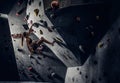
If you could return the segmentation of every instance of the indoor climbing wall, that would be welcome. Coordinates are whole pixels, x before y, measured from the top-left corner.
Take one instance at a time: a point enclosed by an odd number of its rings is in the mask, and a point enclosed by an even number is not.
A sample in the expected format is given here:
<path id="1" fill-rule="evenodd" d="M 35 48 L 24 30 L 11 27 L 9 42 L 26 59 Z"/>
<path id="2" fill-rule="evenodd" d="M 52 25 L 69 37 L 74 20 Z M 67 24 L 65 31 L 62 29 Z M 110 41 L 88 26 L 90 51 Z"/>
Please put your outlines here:
<path id="1" fill-rule="evenodd" d="M 30 58 L 30 53 L 27 47 L 25 40 L 24 41 L 23 46 L 21 46 L 21 38 L 16 38 L 10 37 L 12 38 L 12 42 L 11 42 L 13 45 L 15 55 L 17 66 L 18 71 L 19 75 L 21 81 L 28 81 L 50 82 L 63 83 L 65 77 L 66 69 L 67 69 L 65 65 L 61 62 L 51 50 L 44 44 L 44 49 L 42 53 L 43 54 L 33 54 Z M 26 23 L 25 18 L 26 20 L 26 9 L 27 3 L 26 2 L 22 2 L 19 6 L 18 3 L 16 3 L 11 11 L 8 16 L 8 21 L 10 28 L 10 35 L 15 34 L 22 34 L 23 32 L 27 32 L 29 28 L 28 29 L 29 25 Z M 32 34 L 29 36 L 35 41 L 39 39 L 36 35 Z"/>
<path id="2" fill-rule="evenodd" d="M 35 1 L 30 4 L 27 5 L 27 9 L 26 14 L 30 16 L 29 17 L 27 21 L 29 28 L 31 25 L 31 20 L 32 22 L 35 26 L 33 26 L 33 29 L 37 32 L 33 33 L 39 38 L 43 37 L 52 42 L 52 41 L 56 40 L 57 42 L 53 45 L 55 46 L 52 46 L 48 44 L 46 44 L 53 52 L 67 67 L 77 66 L 80 65 L 79 61 L 77 59 L 74 55 L 69 49 L 68 47 L 67 49 L 67 45 L 61 36 L 60 33 L 57 32 L 57 30 L 53 30 L 52 27 L 53 25 L 46 15 L 44 11 L 44 7 L 43 0 L 38 0 L 40 1 Z M 41 30 L 43 34 L 40 34 L 40 32 Z M 42 4 L 39 4 L 40 3 Z M 41 22 L 42 21 L 44 22 Z M 36 26 L 37 25 L 39 26 Z"/>
<path id="3" fill-rule="evenodd" d="M 106 34 L 98 44 L 96 48 L 96 52 L 95 55 L 90 55 L 90 56 L 87 60 L 83 66 L 73 67 L 68 68 L 67 71 L 66 77 L 65 79 L 65 83 L 119 83 L 120 79 L 120 75 L 119 71 L 120 65 L 119 66 L 120 60 L 119 61 L 120 57 L 120 53 L 119 50 L 120 46 L 119 41 L 120 43 L 120 30 L 119 26 L 120 28 L 119 21 L 120 23 L 120 18 L 118 18 Z"/>

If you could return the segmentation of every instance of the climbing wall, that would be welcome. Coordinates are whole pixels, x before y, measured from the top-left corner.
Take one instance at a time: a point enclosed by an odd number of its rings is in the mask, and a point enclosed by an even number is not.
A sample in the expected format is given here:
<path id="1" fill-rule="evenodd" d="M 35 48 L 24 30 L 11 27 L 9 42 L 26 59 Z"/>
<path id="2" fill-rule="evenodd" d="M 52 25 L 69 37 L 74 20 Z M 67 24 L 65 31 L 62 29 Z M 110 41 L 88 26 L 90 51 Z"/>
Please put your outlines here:
<path id="1" fill-rule="evenodd" d="M 65 77 L 66 69 L 67 69 L 65 65 L 61 62 L 51 50 L 44 44 L 44 49 L 42 53 L 43 54 L 33 54 L 32 57 L 29 57 L 30 53 L 28 49 L 25 41 L 24 40 L 23 47 L 21 45 L 21 38 L 16 38 L 10 37 L 12 38 L 12 42 L 14 50 L 16 60 L 18 72 L 19 73 L 20 81 L 25 81 L 46 82 L 50 82 L 63 83 Z M 26 9 L 23 9 L 27 6 L 25 1 L 20 5 L 19 5 L 16 3 L 11 11 L 8 16 L 8 20 L 10 28 L 10 35 L 15 34 L 19 34 L 25 32 L 27 32 L 29 28 L 28 29 L 28 25 L 25 20 L 26 13 Z M 30 36 L 34 41 L 38 40 L 38 37 L 36 35 L 32 34 Z M 21 11 L 22 9 L 22 13 Z"/>
<path id="2" fill-rule="evenodd" d="M 65 83 L 112 83 L 116 82 L 114 83 L 119 83 L 120 81 L 120 75 L 119 71 L 120 65 L 117 63 L 120 63 L 120 55 L 119 57 L 120 53 L 118 50 L 120 49 L 120 43 L 119 45 L 120 39 L 120 27 L 119 29 L 120 25 L 118 23 L 120 22 L 120 18 L 118 18 L 114 24 L 113 24 L 111 28 L 102 39 L 98 44 L 96 48 L 96 52 L 95 55 L 90 55 L 90 56 L 87 60 L 83 66 L 73 67 L 67 69 L 67 75 L 66 73 Z"/>
<path id="3" fill-rule="evenodd" d="M 53 46 L 46 44 L 55 54 L 67 67 L 76 66 L 80 65 L 79 61 L 77 59 L 74 55 L 69 49 L 68 47 L 67 49 L 67 45 L 63 39 L 57 31 L 58 30 L 54 30 L 51 28 L 53 25 L 46 15 L 45 16 L 44 7 L 43 0 L 38 0 L 40 1 L 35 1 L 29 5 L 28 3 L 27 7 L 27 11 L 26 12 L 28 16 L 30 12 L 29 20 L 28 18 L 27 22 L 29 23 L 29 27 L 31 26 L 30 22 L 32 21 L 34 23 L 38 24 L 38 27 L 34 26 L 33 25 L 33 29 L 37 32 L 35 33 L 34 34 L 39 38 L 43 37 L 52 42 L 53 40 L 54 42 L 54 39 L 58 40 L 57 42 L 59 43 L 55 43 L 54 46 Z M 42 20 L 46 22 L 46 25 L 42 25 L 44 24 L 39 21 Z M 43 33 L 41 36 L 40 31 L 40 29 Z M 38 10 L 37 15 L 35 11 L 35 10 Z M 49 31 L 48 28 L 52 30 L 53 31 Z M 41 3 L 41 5 L 38 4 Z"/>

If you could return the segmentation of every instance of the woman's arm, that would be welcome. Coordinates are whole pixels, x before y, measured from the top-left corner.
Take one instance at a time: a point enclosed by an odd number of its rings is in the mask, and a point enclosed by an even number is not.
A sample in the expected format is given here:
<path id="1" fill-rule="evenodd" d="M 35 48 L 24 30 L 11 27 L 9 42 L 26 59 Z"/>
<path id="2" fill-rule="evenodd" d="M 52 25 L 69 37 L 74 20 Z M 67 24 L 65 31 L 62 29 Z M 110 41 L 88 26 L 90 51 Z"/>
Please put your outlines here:
<path id="1" fill-rule="evenodd" d="M 27 37 L 26 41 L 28 49 L 32 55 L 34 52 L 34 51 L 30 44 L 29 43 L 30 39 L 28 38 Z"/>
<path id="2" fill-rule="evenodd" d="M 32 34 L 34 30 L 32 28 L 33 25 L 31 25 L 31 26 L 28 33 L 30 36 L 31 32 Z"/>

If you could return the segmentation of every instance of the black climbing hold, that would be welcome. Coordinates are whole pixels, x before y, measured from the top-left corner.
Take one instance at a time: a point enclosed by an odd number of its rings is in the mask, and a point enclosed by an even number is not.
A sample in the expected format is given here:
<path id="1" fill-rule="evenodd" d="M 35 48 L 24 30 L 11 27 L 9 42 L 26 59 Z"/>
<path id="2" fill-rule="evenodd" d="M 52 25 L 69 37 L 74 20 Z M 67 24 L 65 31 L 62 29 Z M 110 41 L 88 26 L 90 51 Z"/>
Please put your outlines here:
<path id="1" fill-rule="evenodd" d="M 16 15 L 20 15 L 21 14 L 25 11 L 26 7 L 25 7 L 21 9 L 16 13 Z"/>
<path id="2" fill-rule="evenodd" d="M 41 15 L 39 14 L 40 19 L 41 17 Z"/>
<path id="3" fill-rule="evenodd" d="M 98 80 L 101 81 L 102 80 L 99 76 Z"/>
<path id="4" fill-rule="evenodd" d="M 79 68 L 76 69 L 79 70 Z"/>
<path id="5" fill-rule="evenodd" d="M 43 24 L 45 27 L 48 27 L 48 25 L 46 21 L 44 21 Z"/>
<path id="6" fill-rule="evenodd" d="M 63 42 L 60 38 L 56 37 L 57 41 Z"/>
<path id="7" fill-rule="evenodd" d="M 103 72 L 103 76 L 106 77 L 107 75 L 107 73 L 105 72 Z"/>
<path id="8" fill-rule="evenodd" d="M 55 27 L 55 26 L 51 26 L 51 27 L 54 31 Z"/>
<path id="9" fill-rule="evenodd" d="M 50 67 L 48 68 L 49 72 L 52 68 Z"/>
<path id="10" fill-rule="evenodd" d="M 82 73 L 80 70 L 79 74 L 81 75 Z"/>
<path id="11" fill-rule="evenodd" d="M 43 33 L 43 31 L 41 29 L 40 32 L 41 36 Z"/>
<path id="12" fill-rule="evenodd" d="M 109 43 L 110 42 L 110 38 L 107 38 L 107 42 Z"/>
<path id="13" fill-rule="evenodd" d="M 34 23 L 33 26 L 37 28 L 39 27 L 39 23 Z"/>
<path id="14" fill-rule="evenodd" d="M 48 28 L 48 31 L 51 32 L 52 32 L 52 30 L 49 26 Z"/>
<path id="15" fill-rule="evenodd" d="M 15 24 L 10 24 L 13 26 Z"/>
<path id="16" fill-rule="evenodd" d="M 25 30 L 28 30 L 29 28 L 27 24 L 24 24 L 22 25 Z"/>
<path id="17" fill-rule="evenodd" d="M 42 23 L 45 21 L 41 20 L 39 21 Z"/>
<path id="18" fill-rule="evenodd" d="M 97 65 L 99 63 L 96 61 L 97 60 L 93 61 L 94 65 Z"/>
<path id="19" fill-rule="evenodd" d="M 91 83 L 95 83 L 94 79 L 93 81 L 92 79 Z"/>
<path id="20" fill-rule="evenodd" d="M 47 77 L 52 80 L 53 80 L 53 79 L 49 74 Z"/>
<path id="21" fill-rule="evenodd" d="M 39 6 L 41 6 L 41 0 L 39 3 Z"/>
<path id="22" fill-rule="evenodd" d="M 40 57 L 36 57 L 40 60 L 42 59 Z"/>
<path id="23" fill-rule="evenodd" d="M 32 1 L 33 0 L 29 0 L 28 4 L 31 5 Z"/>
<path id="24" fill-rule="evenodd" d="M 74 76 L 72 79 L 73 83 L 75 79 L 74 80 Z"/>
<path id="25" fill-rule="evenodd" d="M 86 74 L 85 78 L 88 79 L 88 76 Z"/>
<path id="26" fill-rule="evenodd" d="M 31 0 L 33 4 L 34 1 L 35 0 Z"/>
<path id="27" fill-rule="evenodd" d="M 25 20 L 28 20 L 30 15 L 30 12 L 29 14 L 25 16 Z"/>
<path id="28" fill-rule="evenodd" d="M 17 50 L 20 52 L 24 51 L 23 50 L 19 48 Z"/>
<path id="29" fill-rule="evenodd" d="M 30 58 L 32 59 L 36 59 L 31 55 Z"/>

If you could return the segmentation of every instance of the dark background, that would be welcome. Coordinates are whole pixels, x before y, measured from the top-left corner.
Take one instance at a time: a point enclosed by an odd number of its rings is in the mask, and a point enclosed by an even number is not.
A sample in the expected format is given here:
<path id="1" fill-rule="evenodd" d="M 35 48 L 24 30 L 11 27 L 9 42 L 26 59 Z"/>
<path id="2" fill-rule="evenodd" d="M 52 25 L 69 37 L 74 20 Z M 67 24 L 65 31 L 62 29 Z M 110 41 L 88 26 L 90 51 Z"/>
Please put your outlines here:
<path id="1" fill-rule="evenodd" d="M 16 63 L 14 53 L 11 41 L 9 26 L 5 24 L 8 24 L 8 21 L 5 19 L 0 19 L 0 54 L 1 52 L 0 57 L 0 81 L 4 81 L 8 80 L 11 81 L 9 80 L 15 81 L 19 80 L 19 79 Z M 104 3 L 107 4 L 106 6 L 110 5 L 109 6 L 109 10 L 110 10 L 108 14 L 108 18 L 109 16 L 108 20 L 109 26 L 113 26 L 112 25 L 119 16 L 120 14 L 120 4 L 119 0 L 103 0 Z M 3 13 L 8 14 L 12 8 L 13 6 L 17 1 L 18 0 L 0 0 L 0 13 Z M 88 1 L 90 0 L 83 0 L 87 2 Z M 117 67 L 117 64 L 116 65 Z"/>

